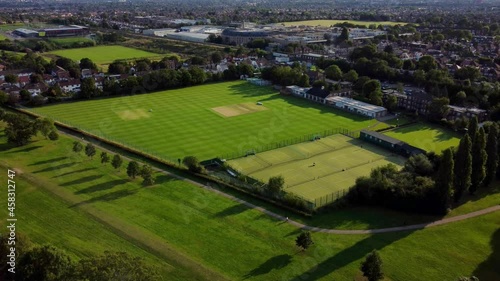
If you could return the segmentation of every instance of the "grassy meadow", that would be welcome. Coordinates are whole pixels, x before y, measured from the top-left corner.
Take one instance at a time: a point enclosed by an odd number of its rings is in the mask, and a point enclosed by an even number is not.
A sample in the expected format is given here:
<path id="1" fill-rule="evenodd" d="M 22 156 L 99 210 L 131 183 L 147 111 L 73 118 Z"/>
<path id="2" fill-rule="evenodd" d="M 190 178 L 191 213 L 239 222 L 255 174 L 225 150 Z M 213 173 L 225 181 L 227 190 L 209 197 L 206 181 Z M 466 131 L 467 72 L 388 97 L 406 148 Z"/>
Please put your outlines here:
<path id="1" fill-rule="evenodd" d="M 77 61 L 81 60 L 83 58 L 89 58 L 99 66 L 105 68 L 107 71 L 107 66 L 115 60 L 127 60 L 143 58 L 148 58 L 153 59 L 163 57 L 164 55 L 126 47 L 115 45 L 111 46 L 101 46 L 82 48 L 59 50 L 46 53 L 50 56 L 56 56 L 65 57 Z M 74 39 L 76 38 L 66 38 L 66 40 Z"/>
<path id="2" fill-rule="evenodd" d="M 39 138 L 27 146 L 17 148 L 6 144 L 4 134 L 0 132 L 1 181 L 6 181 L 6 168 L 16 169 L 18 231 L 27 233 L 36 243 L 52 243 L 76 257 L 83 257 L 103 249 L 122 250 L 144 257 L 152 264 L 163 268 L 163 276 L 169 280 L 333 280 L 350 280 L 360 276 L 359 266 L 366 254 L 375 249 L 380 251 L 387 280 L 454 280 L 461 275 L 476 275 L 482 280 L 496 280 L 500 278 L 500 271 L 497 266 L 500 254 L 500 212 L 442 226 L 423 230 L 373 235 L 335 235 L 320 233 L 311 234 L 315 244 L 304 253 L 295 247 L 294 240 L 300 230 L 286 223 L 272 219 L 260 212 L 190 184 L 159 173 L 155 174 L 157 184 L 147 188 L 142 187 L 139 179 L 127 180 L 124 166 L 116 171 L 108 164 L 103 166 L 97 158 L 91 159 L 71 151 L 72 141 L 63 135 L 58 141 L 52 142 Z M 346 220 L 352 222 L 363 221 L 363 217 L 352 214 Z M 6 193 L 0 193 L 0 205 L 6 205 Z M 478 198 L 465 204 L 471 206 L 482 200 Z M 378 223 L 384 223 L 378 216 Z"/>
<path id="3" fill-rule="evenodd" d="M 383 133 L 389 136 L 401 140 L 419 148 L 423 149 L 429 152 L 441 153 L 441 151 L 453 146 L 457 147 L 460 141 L 460 135 L 450 130 L 428 123 L 418 123 L 412 125 L 406 126 L 389 131 Z"/>
<path id="4" fill-rule="evenodd" d="M 191 155 L 197 156 L 201 160 L 219 156 L 225 158 L 236 153 L 243 153 L 249 149 L 279 142 L 308 134 L 312 134 L 326 130 L 340 128 L 351 130 L 358 130 L 375 125 L 377 121 L 313 103 L 307 100 L 279 95 L 276 91 L 269 87 L 259 87 L 246 82 L 236 81 L 198 86 L 147 94 L 62 104 L 31 109 L 35 112 L 85 130 L 129 145 L 164 158 L 176 159 Z M 213 108 L 226 107 L 230 109 L 237 105 L 250 103 L 254 104 L 259 101 L 264 104 L 260 107 L 268 109 L 229 117 L 223 116 Z"/>

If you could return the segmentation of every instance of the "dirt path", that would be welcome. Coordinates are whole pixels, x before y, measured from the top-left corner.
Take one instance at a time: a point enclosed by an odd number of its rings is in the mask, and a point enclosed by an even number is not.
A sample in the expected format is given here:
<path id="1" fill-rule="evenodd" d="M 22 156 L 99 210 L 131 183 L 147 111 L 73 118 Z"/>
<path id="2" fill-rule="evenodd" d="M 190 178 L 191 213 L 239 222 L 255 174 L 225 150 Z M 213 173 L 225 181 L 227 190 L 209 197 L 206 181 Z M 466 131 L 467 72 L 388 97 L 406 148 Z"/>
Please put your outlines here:
<path id="1" fill-rule="evenodd" d="M 236 202 L 263 213 L 278 220 L 285 221 L 290 224 L 302 229 L 317 232 L 333 234 L 351 235 L 384 233 L 423 229 L 446 224 L 471 218 L 494 212 L 500 210 L 500 205 L 493 206 L 485 209 L 466 214 L 443 219 L 427 223 L 418 224 L 395 227 L 375 229 L 357 230 L 348 230 L 328 229 L 310 226 L 291 220 L 286 217 L 280 215 L 246 201 L 214 188 L 175 174 L 165 170 L 153 167 L 154 170 L 175 178 L 205 189 Z M 70 134 L 59 131 L 62 133 L 80 141 L 82 140 Z M 96 144 L 101 150 L 113 153 L 107 149 Z M 131 159 L 125 156 L 121 157 L 131 162 Z"/>

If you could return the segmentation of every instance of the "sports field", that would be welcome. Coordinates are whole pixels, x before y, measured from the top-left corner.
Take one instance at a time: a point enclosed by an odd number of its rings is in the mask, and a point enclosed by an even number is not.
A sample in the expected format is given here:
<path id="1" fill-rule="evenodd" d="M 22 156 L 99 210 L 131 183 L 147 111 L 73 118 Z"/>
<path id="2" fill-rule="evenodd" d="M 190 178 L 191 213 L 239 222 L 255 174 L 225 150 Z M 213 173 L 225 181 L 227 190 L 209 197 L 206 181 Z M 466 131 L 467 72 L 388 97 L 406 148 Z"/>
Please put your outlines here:
<path id="1" fill-rule="evenodd" d="M 316 104 L 306 100 L 280 95 L 270 87 L 259 87 L 243 81 L 236 81 L 191 87 L 148 94 L 54 105 L 31 109 L 33 111 L 68 124 L 129 145 L 164 158 L 176 159 L 191 155 L 197 156 L 201 160 L 217 157 L 228 158 L 227 155 L 270 144 L 321 131 L 338 128 L 350 130 L 358 130 L 374 125 L 377 121 Z M 253 112 L 229 117 L 223 116 L 214 109 L 225 107 L 226 113 L 235 112 L 235 105 L 241 111 L 244 104 L 244 109 L 250 111 L 248 104 L 252 104 Z M 263 104 L 257 106 L 257 101 Z"/>
<path id="2" fill-rule="evenodd" d="M 64 57 L 77 61 L 81 60 L 83 58 L 88 58 L 97 64 L 101 66 L 106 67 L 111 63 L 116 60 L 124 60 L 144 58 L 148 58 L 153 59 L 163 57 L 164 55 L 126 47 L 115 45 L 111 46 L 98 46 L 94 47 L 60 50 L 49 52 L 48 54 Z"/>
<path id="3" fill-rule="evenodd" d="M 406 126 L 393 130 L 385 132 L 383 133 L 389 136 L 401 140 L 419 148 L 423 149 L 429 152 L 433 152 L 440 153 L 441 151 L 453 146 L 458 146 L 460 139 L 460 134 L 454 132 L 428 123 L 418 123 L 412 125 Z"/>
<path id="4" fill-rule="evenodd" d="M 19 217 L 16 232 L 26 234 L 39 244 L 51 243 L 74 257 L 81 258 L 107 250 L 122 251 L 145 258 L 148 264 L 160 267 L 163 280 L 305 280 L 361 280 L 359 267 L 366 254 L 377 248 L 384 263 L 385 280 L 455 280 L 462 275 L 476 275 L 482 280 L 500 280 L 500 270 L 498 266 L 500 254 L 500 212 L 424 230 L 370 235 L 336 235 L 312 232 L 312 238 L 315 244 L 304 253 L 295 246 L 295 239 L 300 232 L 295 226 L 271 218 L 256 210 L 180 180 L 159 173 L 155 175 L 157 184 L 150 188 L 141 188 L 140 179 L 128 180 L 124 166 L 118 172 L 108 164 L 102 165 L 97 157 L 91 160 L 82 154 L 71 152 L 72 140 L 63 135 L 55 143 L 40 137 L 24 147 L 13 147 L 7 144 L 0 124 L 0 182 L 7 183 L 6 168 L 16 169 L 16 213 Z M 328 214 L 328 228 L 361 229 L 401 225 L 412 217 L 401 212 L 397 218 L 375 208 L 368 208 L 364 216 L 348 210 L 336 210 Z M 489 206 L 498 204 L 498 194 L 482 197 L 477 194 L 463 206 L 473 210 L 486 200 Z M 309 219 L 277 210 L 282 214 L 309 224 Z M 7 211 L 0 212 L 0 227 L 5 230 Z M 0 205 L 7 206 L 7 192 L 1 192 Z"/>
<path id="5" fill-rule="evenodd" d="M 364 25 L 367 27 L 372 24 L 374 24 L 378 27 L 380 25 L 385 25 L 392 26 L 400 24 L 398 25 L 404 25 L 408 24 L 405 22 L 401 22 L 381 21 L 367 21 L 347 20 L 310 20 L 306 21 L 286 22 L 281 23 L 287 26 L 298 26 L 302 25 L 311 26 L 324 26 L 328 27 L 336 24 L 341 23 L 347 22 L 353 24 L 360 25 Z"/>
<path id="6" fill-rule="evenodd" d="M 339 196 L 356 182 L 354 181 L 359 177 L 368 175 L 373 168 L 390 163 L 400 166 L 404 163 L 405 159 L 373 145 L 339 134 L 313 141 L 293 145 L 252 155 L 229 161 L 228 162 L 232 167 L 246 175 L 259 179 L 265 182 L 272 176 L 281 175 L 285 178 L 285 189 L 321 206 L 319 197 L 329 197 L 324 199 L 325 203 L 332 201 L 337 198 L 337 191 Z"/>

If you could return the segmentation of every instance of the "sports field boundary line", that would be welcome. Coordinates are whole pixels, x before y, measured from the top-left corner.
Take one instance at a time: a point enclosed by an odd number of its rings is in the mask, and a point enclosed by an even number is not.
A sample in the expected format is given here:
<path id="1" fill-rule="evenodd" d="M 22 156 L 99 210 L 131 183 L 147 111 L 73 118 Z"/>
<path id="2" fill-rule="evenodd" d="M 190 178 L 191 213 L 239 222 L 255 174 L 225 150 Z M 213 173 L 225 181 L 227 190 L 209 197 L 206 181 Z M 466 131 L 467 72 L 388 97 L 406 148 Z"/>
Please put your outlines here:
<path id="1" fill-rule="evenodd" d="M 300 229 L 315 232 L 343 235 L 356 235 L 375 234 L 397 232 L 422 229 L 433 227 L 476 217 L 498 211 L 500 210 L 500 204 L 466 214 L 456 216 L 426 223 L 395 227 L 360 230 L 352 230 L 330 229 L 310 226 L 296 221 L 291 220 L 287 217 L 278 214 L 244 200 L 215 188 L 187 178 L 183 176 L 174 174 L 166 170 L 153 166 L 154 170 L 182 181 L 186 182 L 217 194 L 247 207 L 265 214 L 272 218 L 288 223 Z M 79 138 L 69 133 L 63 132 L 65 135 L 75 139 L 80 140 Z M 109 150 L 97 144 L 93 144 L 104 151 L 109 151 Z M 131 158 L 123 156 L 123 160 L 131 161 Z M 88 141 L 84 141 L 86 144 Z"/>

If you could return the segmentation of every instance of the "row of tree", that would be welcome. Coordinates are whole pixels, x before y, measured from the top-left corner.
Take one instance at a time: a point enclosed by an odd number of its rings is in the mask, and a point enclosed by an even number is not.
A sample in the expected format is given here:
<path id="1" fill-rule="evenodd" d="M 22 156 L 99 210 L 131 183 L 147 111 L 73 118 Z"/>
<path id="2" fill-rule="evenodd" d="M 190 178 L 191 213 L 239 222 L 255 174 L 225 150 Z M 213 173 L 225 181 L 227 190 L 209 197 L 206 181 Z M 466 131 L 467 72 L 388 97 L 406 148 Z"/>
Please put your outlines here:
<path id="1" fill-rule="evenodd" d="M 154 172 L 153 168 L 149 165 L 145 164 L 141 167 L 139 163 L 135 161 L 132 161 L 128 163 L 126 171 L 128 176 L 133 179 L 140 175 L 143 179 L 143 183 L 146 187 L 154 184 Z M 117 170 L 123 165 L 123 161 L 122 157 L 118 154 L 113 155 L 112 157 L 106 152 L 101 152 L 100 156 L 100 160 L 102 164 L 110 163 L 113 168 Z M 86 156 L 92 159 L 97 152 L 96 148 L 90 141 L 85 147 L 81 142 L 75 141 L 73 144 L 72 150 L 76 153 L 80 153 L 83 149 Z"/>
<path id="2" fill-rule="evenodd" d="M 422 213 L 445 214 L 452 206 L 453 202 L 458 203 L 467 190 L 473 196 L 479 188 L 489 186 L 500 174 L 498 165 L 499 157 L 499 145 L 497 138 L 499 134 L 498 125 L 493 123 L 486 127 L 478 128 L 477 119 L 473 119 L 470 123 L 467 134 L 463 137 L 457 149 L 445 149 L 441 156 L 431 153 L 427 155 L 421 154 L 409 158 L 401 171 L 391 164 L 372 170 L 370 176 L 358 178 L 354 187 L 349 192 L 346 199 L 352 202 L 375 205 L 380 205 L 400 210 L 411 211 Z"/>

